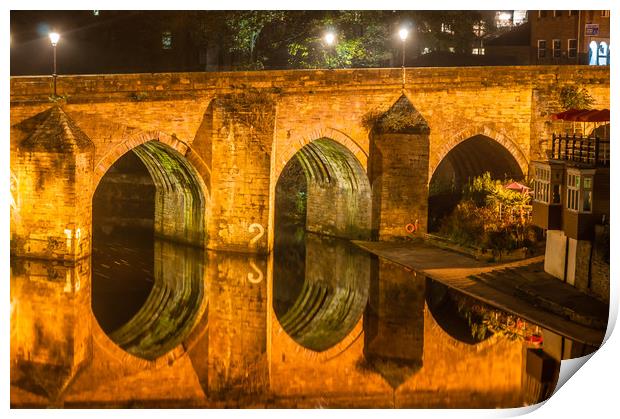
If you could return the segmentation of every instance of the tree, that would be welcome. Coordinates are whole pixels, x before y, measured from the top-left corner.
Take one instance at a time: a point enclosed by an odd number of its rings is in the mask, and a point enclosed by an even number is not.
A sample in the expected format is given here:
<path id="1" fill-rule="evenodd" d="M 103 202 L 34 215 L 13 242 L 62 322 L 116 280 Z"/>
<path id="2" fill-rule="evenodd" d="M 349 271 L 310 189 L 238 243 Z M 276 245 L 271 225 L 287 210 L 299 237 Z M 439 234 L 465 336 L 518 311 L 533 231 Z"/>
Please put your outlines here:
<path id="1" fill-rule="evenodd" d="M 456 52 L 471 53 L 471 46 L 477 36 L 473 31 L 473 24 L 486 19 L 486 14 L 476 11 L 216 11 L 212 12 L 190 12 L 195 20 L 195 38 L 200 39 L 202 44 L 215 43 L 233 57 L 238 67 L 245 68 L 327 68 L 372 67 L 392 65 L 400 55 L 401 41 L 395 36 L 399 26 L 405 24 L 413 28 L 414 34 L 408 42 L 408 48 L 419 53 L 426 47 L 438 51 L 452 49 Z M 331 46 L 325 44 L 323 36 L 329 29 L 336 34 L 336 43 Z M 493 26 L 488 22 L 487 27 Z"/>
<path id="2" fill-rule="evenodd" d="M 573 109 L 591 109 L 593 104 L 594 104 L 594 100 L 589 93 L 585 88 L 580 88 L 577 86 L 567 86 L 562 88 L 559 94 L 559 100 L 560 104 L 564 110 Z"/>

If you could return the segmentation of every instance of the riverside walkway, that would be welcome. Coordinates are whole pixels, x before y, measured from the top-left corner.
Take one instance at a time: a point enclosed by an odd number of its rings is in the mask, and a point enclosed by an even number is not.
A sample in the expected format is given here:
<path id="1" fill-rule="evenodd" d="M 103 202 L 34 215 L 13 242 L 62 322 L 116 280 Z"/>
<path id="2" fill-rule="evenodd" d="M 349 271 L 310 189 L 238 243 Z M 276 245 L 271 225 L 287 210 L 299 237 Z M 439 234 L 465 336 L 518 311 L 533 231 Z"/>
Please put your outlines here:
<path id="1" fill-rule="evenodd" d="M 573 340 L 597 347 L 601 345 L 606 330 L 609 308 L 606 304 L 545 273 L 543 267 L 544 256 L 539 256 L 514 262 L 495 264 L 480 261 L 456 252 L 446 250 L 421 242 L 383 242 L 353 241 L 356 245 L 380 257 L 423 275 L 496 308 L 503 310 Z"/>

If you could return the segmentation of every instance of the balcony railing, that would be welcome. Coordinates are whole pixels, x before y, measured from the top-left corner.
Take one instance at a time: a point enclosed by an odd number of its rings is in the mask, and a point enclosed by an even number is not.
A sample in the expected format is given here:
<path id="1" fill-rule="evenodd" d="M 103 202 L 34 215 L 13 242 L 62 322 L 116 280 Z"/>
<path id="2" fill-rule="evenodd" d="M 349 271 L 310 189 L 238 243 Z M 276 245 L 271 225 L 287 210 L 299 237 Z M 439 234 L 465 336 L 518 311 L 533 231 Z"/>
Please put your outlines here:
<path id="1" fill-rule="evenodd" d="M 553 134 L 550 158 L 556 160 L 570 161 L 589 165 L 607 167 L 610 163 L 610 141 L 607 139 L 602 139 L 598 137 L 586 137 L 566 134 L 562 135 Z"/>

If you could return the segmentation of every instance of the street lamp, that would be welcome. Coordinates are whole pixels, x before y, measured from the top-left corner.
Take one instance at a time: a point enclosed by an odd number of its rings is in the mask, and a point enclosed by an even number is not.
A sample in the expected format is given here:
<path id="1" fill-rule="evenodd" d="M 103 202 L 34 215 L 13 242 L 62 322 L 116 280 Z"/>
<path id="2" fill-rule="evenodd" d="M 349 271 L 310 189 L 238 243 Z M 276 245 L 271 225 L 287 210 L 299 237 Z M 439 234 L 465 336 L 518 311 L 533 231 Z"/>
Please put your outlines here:
<path id="1" fill-rule="evenodd" d="M 324 37 L 324 39 L 327 45 L 330 46 L 334 44 L 335 40 L 335 34 L 332 32 L 327 32 Z"/>
<path id="2" fill-rule="evenodd" d="M 402 42 L 402 66 L 404 69 L 405 65 L 405 43 L 409 33 L 408 29 L 402 27 L 399 31 L 399 36 Z"/>
<path id="3" fill-rule="evenodd" d="M 333 46 L 336 40 L 336 36 L 333 31 L 329 31 L 325 33 L 323 39 L 328 48 L 326 49 L 328 50 L 323 52 L 325 58 L 326 64 L 328 68 L 332 68 L 333 65 L 332 58 L 334 51 Z"/>
<path id="4" fill-rule="evenodd" d="M 404 27 L 400 29 L 398 34 L 402 42 L 402 87 L 404 90 L 405 86 L 405 45 L 407 37 L 408 37 L 409 31 L 408 29 Z"/>
<path id="5" fill-rule="evenodd" d="M 57 92 L 56 85 L 57 71 L 56 58 L 56 47 L 58 43 L 61 35 L 55 32 L 51 32 L 50 34 L 49 32 L 49 37 L 51 44 L 53 48 L 53 75 L 52 73 L 53 79 L 53 93 L 55 97 Z"/>

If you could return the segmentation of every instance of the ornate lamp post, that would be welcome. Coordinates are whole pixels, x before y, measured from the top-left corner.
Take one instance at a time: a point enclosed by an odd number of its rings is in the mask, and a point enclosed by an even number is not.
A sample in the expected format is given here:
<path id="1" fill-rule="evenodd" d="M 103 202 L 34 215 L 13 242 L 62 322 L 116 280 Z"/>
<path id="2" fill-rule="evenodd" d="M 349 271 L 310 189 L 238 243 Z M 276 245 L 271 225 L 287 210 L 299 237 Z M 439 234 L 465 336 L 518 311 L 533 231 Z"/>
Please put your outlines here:
<path id="1" fill-rule="evenodd" d="M 52 73 L 53 79 L 53 93 L 55 97 L 57 94 L 56 84 L 57 72 L 56 48 L 60 38 L 60 34 L 59 34 L 55 32 L 51 32 L 50 34 L 49 32 L 49 37 L 51 44 L 53 48 L 53 75 Z"/>

